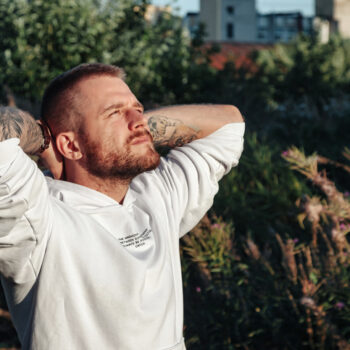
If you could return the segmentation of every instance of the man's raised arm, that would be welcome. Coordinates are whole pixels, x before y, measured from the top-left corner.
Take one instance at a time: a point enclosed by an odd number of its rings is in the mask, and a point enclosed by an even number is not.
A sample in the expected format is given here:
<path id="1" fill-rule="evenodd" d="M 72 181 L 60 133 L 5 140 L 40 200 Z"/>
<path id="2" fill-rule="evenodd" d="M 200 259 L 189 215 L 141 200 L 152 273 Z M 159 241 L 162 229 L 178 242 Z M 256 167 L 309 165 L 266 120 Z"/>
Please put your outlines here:
<path id="1" fill-rule="evenodd" d="M 36 154 L 44 147 L 44 139 L 41 128 L 29 114 L 16 108 L 8 107 L 0 107 L 0 234 L 0 274 L 7 279 L 5 283 L 13 283 L 17 285 L 26 285 L 26 293 L 20 296 L 16 294 L 17 301 L 27 293 L 34 283 L 39 271 L 49 235 L 52 219 L 52 215 L 47 184 L 43 175 L 36 165 L 24 152 L 28 154 Z M 19 138 L 21 149 L 18 144 Z"/>
<path id="2" fill-rule="evenodd" d="M 181 146 L 196 139 L 204 137 L 212 133 L 226 124 L 244 121 L 242 115 L 236 107 L 229 105 L 180 105 L 178 106 L 166 107 L 146 112 L 145 114 L 148 119 L 148 125 L 153 136 L 156 147 L 174 147 Z"/>
<path id="3" fill-rule="evenodd" d="M 39 126 L 35 119 L 28 113 L 17 108 L 11 107 L 4 107 L 0 106 L 0 142 L 12 138 L 18 138 L 20 141 L 20 146 L 26 154 L 33 155 L 39 155 L 43 164 L 48 168 L 56 179 L 61 179 L 63 176 L 63 161 L 61 156 L 57 150 L 53 145 L 48 129 L 44 125 L 43 127 Z M 44 135 L 43 130 L 45 130 L 46 135 Z"/>
<path id="4" fill-rule="evenodd" d="M 35 154 L 39 152 L 44 143 L 44 139 L 42 131 L 40 126 L 36 122 L 34 118 L 29 114 L 19 109 L 11 107 L 0 107 L 0 141 L 4 141 L 11 138 L 20 138 L 20 145 L 25 153 L 30 154 Z"/>

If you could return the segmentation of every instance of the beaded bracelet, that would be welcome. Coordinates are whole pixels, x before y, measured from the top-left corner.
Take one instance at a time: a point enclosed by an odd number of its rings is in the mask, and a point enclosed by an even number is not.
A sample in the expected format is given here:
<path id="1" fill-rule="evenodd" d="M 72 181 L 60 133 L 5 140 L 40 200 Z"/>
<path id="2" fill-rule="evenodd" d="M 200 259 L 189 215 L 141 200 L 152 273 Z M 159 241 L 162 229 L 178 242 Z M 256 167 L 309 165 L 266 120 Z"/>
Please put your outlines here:
<path id="1" fill-rule="evenodd" d="M 39 154 L 45 151 L 49 146 L 51 141 L 51 137 L 48 130 L 47 126 L 41 123 L 38 123 L 42 131 L 43 136 L 44 138 L 43 143 L 40 147 L 38 151 Z"/>

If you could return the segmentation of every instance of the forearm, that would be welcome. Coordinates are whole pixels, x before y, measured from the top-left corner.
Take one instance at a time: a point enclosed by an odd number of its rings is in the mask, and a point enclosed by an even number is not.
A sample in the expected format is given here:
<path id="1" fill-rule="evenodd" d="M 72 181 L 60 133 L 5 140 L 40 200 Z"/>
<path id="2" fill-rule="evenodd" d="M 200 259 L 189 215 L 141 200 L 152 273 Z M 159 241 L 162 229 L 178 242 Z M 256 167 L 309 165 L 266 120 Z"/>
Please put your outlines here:
<path id="1" fill-rule="evenodd" d="M 182 105 L 180 106 L 166 107 L 144 113 L 148 119 L 148 124 L 154 139 L 155 146 L 160 147 L 164 146 L 171 147 L 181 146 L 196 139 L 204 137 L 212 133 L 221 127 L 229 123 L 239 122 L 243 122 L 243 118 L 237 107 L 226 105 Z"/>
<path id="2" fill-rule="evenodd" d="M 19 109 L 11 107 L 0 107 L 0 141 L 12 138 L 20 138 L 20 145 L 25 153 L 30 154 L 35 154 L 39 151 L 41 146 L 43 145 L 44 139 L 41 128 L 36 122 L 34 118 L 29 114 Z"/>

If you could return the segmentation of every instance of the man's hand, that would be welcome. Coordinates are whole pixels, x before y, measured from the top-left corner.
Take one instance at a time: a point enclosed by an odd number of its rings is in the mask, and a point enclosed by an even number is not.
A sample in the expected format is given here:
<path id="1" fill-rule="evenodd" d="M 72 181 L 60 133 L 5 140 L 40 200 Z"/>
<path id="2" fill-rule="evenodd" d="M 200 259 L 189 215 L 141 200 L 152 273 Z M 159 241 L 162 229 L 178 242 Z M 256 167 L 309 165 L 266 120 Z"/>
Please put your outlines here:
<path id="1" fill-rule="evenodd" d="M 55 179 L 63 179 L 64 175 L 63 162 L 62 156 L 58 152 L 50 134 L 50 145 L 44 152 L 40 153 L 45 140 L 42 129 L 38 124 L 42 124 L 36 121 L 30 114 L 17 108 L 11 107 L 0 107 L 0 142 L 12 138 L 19 138 L 20 142 L 20 145 L 25 153 L 29 155 L 38 155 L 44 166 L 51 171 Z M 49 133 L 48 128 L 47 131 Z"/>
<path id="2" fill-rule="evenodd" d="M 25 153 L 32 155 L 36 154 L 40 149 L 42 145 L 44 140 L 40 126 L 36 122 L 34 118 L 28 113 L 24 111 L 14 107 L 4 107 L 0 106 L 0 142 L 12 138 L 18 138 L 20 141 L 20 145 Z"/>

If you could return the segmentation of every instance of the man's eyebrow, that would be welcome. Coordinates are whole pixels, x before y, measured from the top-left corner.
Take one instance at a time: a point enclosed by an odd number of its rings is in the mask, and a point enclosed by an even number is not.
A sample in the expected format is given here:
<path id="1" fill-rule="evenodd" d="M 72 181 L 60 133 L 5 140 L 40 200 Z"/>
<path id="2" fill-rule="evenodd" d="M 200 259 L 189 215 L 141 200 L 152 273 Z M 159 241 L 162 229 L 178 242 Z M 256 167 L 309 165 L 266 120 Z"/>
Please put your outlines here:
<path id="1" fill-rule="evenodd" d="M 138 101 L 137 101 L 135 102 L 134 102 L 132 106 L 135 107 L 142 108 L 140 109 L 144 110 L 144 106 Z"/>
<path id="2" fill-rule="evenodd" d="M 100 114 L 104 114 L 109 111 L 114 109 L 118 109 L 123 107 L 125 105 L 122 103 L 115 103 L 117 104 L 112 104 L 103 109 Z M 138 101 L 133 103 L 132 107 L 141 108 L 142 110 L 144 109 L 143 105 L 139 102 Z"/>
<path id="3" fill-rule="evenodd" d="M 118 109 L 124 106 L 123 105 L 122 103 L 116 103 L 118 104 L 113 104 L 109 105 L 103 109 L 102 109 L 100 114 L 104 114 L 109 111 L 113 109 Z"/>

